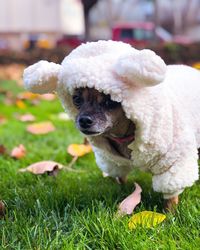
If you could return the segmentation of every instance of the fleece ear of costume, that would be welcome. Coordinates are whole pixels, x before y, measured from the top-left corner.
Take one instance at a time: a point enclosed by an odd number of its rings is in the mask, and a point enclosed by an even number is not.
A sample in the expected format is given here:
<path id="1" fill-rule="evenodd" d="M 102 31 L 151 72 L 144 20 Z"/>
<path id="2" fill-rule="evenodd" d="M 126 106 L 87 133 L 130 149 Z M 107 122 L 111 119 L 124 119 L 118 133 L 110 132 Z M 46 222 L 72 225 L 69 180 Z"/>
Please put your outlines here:
<path id="1" fill-rule="evenodd" d="M 30 91 L 34 93 L 44 94 L 45 93 L 51 93 L 57 90 L 58 77 L 61 67 L 61 65 L 46 61 L 40 61 L 30 66 L 24 70 L 23 79 L 24 79 L 25 87 Z"/>
<path id="2" fill-rule="evenodd" d="M 128 53 L 120 57 L 114 67 L 114 71 L 123 79 L 127 82 L 132 84 L 135 86 L 140 87 L 144 87 L 153 86 L 158 84 L 164 80 L 167 67 L 164 61 L 157 55 L 151 50 L 145 49 L 140 51 L 136 51 L 135 49 L 130 53 Z"/>

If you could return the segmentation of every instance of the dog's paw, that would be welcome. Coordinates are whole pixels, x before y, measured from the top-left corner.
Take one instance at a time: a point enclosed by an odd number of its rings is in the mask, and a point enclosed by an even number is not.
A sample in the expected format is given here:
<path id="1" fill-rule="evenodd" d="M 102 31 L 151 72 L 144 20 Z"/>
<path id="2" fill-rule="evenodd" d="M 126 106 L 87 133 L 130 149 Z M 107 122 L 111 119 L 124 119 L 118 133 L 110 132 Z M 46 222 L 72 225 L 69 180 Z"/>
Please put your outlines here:
<path id="1" fill-rule="evenodd" d="M 173 213 L 177 210 L 176 209 L 179 202 L 179 198 L 180 197 L 176 196 L 165 200 L 164 203 L 164 210 L 165 212 L 169 212 Z"/>
<path id="2" fill-rule="evenodd" d="M 106 178 L 110 178 L 114 179 L 117 183 L 121 185 L 121 184 L 125 184 L 127 181 L 127 177 L 114 177 L 116 178 L 109 176 L 109 174 L 105 172 L 102 172 L 103 177 Z"/>
<path id="3" fill-rule="evenodd" d="M 127 181 L 127 177 L 116 177 L 115 180 L 116 180 L 118 184 L 125 184 Z"/>

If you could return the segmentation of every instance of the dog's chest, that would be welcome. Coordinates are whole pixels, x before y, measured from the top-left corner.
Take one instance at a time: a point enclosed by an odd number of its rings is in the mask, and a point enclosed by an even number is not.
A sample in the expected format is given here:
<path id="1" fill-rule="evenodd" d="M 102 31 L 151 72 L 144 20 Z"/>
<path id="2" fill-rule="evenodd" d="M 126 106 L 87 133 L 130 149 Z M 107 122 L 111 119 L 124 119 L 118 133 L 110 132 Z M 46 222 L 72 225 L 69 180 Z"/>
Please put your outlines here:
<path id="1" fill-rule="evenodd" d="M 130 144 L 129 142 L 119 143 L 116 142 L 110 139 L 109 138 L 109 143 L 110 145 L 113 149 L 114 151 L 115 149 L 116 153 L 123 157 L 127 159 L 130 159 L 131 157 L 131 151 L 128 147 L 129 143 Z"/>

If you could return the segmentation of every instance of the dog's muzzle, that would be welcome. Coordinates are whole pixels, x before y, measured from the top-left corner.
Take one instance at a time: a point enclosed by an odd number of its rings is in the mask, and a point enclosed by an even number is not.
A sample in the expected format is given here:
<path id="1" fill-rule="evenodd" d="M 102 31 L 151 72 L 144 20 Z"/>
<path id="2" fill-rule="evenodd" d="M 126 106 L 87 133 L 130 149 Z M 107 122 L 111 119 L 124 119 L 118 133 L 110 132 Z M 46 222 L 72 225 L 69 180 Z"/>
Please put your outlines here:
<path id="1" fill-rule="evenodd" d="M 87 129 L 91 128 L 93 124 L 93 121 L 91 117 L 87 115 L 84 115 L 80 117 L 79 116 L 78 123 L 80 127 L 80 129 L 86 130 Z"/>
<path id="2" fill-rule="evenodd" d="M 79 130 L 83 133 L 87 135 L 95 135 L 99 134 L 99 132 L 93 131 L 92 132 L 92 127 L 94 124 L 94 122 L 91 116 L 87 115 L 83 115 L 79 117 L 77 121 L 77 126 Z"/>

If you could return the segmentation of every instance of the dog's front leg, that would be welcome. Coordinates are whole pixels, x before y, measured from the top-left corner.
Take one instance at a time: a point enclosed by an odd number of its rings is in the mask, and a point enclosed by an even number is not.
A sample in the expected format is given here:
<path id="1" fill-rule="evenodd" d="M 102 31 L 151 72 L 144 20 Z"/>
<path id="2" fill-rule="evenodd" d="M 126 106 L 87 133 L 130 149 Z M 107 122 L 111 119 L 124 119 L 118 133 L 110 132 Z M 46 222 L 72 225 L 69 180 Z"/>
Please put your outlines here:
<path id="1" fill-rule="evenodd" d="M 122 184 L 126 182 L 126 178 L 129 173 L 131 170 L 131 168 L 128 160 L 125 160 L 120 157 L 117 156 L 109 153 L 109 151 L 105 151 L 101 149 L 94 146 L 93 145 L 94 154 L 95 152 L 96 163 L 103 173 L 103 177 L 111 177 L 115 179 L 119 184 Z M 105 147 L 106 149 L 106 144 Z"/>

